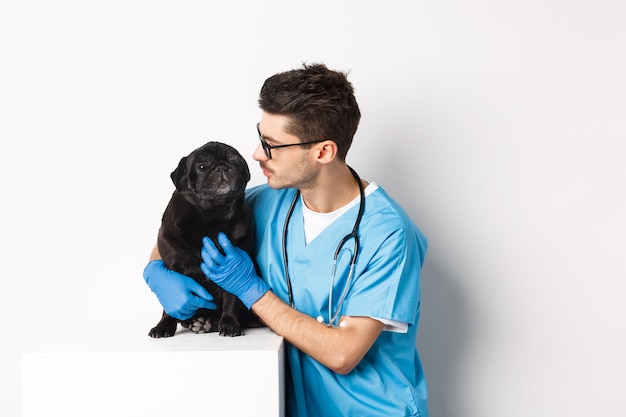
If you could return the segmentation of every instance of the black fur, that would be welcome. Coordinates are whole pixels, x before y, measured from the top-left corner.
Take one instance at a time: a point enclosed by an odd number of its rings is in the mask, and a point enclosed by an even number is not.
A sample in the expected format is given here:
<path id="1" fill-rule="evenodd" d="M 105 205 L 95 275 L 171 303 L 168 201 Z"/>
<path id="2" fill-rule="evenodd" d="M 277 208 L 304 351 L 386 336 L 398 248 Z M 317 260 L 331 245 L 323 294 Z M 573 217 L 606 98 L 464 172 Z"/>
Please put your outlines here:
<path id="1" fill-rule="evenodd" d="M 244 327 L 255 327 L 259 324 L 239 299 L 208 280 L 200 268 L 201 258 L 202 238 L 207 235 L 216 243 L 217 232 L 224 232 L 235 245 L 251 254 L 254 242 L 251 212 L 244 199 L 245 188 L 251 176 L 246 162 L 236 149 L 226 144 L 218 142 L 208 142 L 180 160 L 178 167 L 170 175 L 176 188 L 164 212 L 158 236 L 158 249 L 166 267 L 191 277 L 202 285 L 211 293 L 218 308 L 214 310 L 201 309 L 191 319 L 180 322 L 182 326 L 198 333 L 219 331 L 222 336 L 242 336 Z M 174 336 L 179 321 L 163 312 L 162 319 L 148 334 L 155 338 Z"/>

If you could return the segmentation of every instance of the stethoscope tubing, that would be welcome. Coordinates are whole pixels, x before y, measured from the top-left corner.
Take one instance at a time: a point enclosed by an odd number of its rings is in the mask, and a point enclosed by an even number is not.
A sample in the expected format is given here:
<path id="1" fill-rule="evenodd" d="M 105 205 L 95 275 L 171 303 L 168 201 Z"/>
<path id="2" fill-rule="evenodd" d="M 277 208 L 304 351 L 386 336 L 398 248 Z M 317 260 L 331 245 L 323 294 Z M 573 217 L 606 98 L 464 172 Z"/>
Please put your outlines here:
<path id="1" fill-rule="evenodd" d="M 354 274 L 355 266 L 360 249 L 360 241 L 357 232 L 364 212 L 365 198 L 364 189 L 360 177 L 349 165 L 348 167 L 358 184 L 360 193 L 360 199 L 359 210 L 352 231 L 341 239 L 334 253 L 328 301 L 328 318 L 329 322 L 323 324 L 333 327 L 337 327 L 336 321 L 339 317 L 340 312 Z M 350 266 L 347 280 L 338 303 L 336 311 L 334 315 L 332 313 L 333 295 L 337 262 L 341 251 L 346 242 L 351 239 L 354 239 L 354 247 L 350 262 Z M 283 229 L 282 238 L 283 265 L 286 279 L 289 303 L 292 308 L 296 309 L 293 297 L 293 290 L 289 270 L 287 248 L 287 243 L 288 226 L 296 204 L 300 196 L 300 190 L 297 190 L 288 210 Z M 320 315 L 317 320 L 323 323 L 323 319 Z"/>

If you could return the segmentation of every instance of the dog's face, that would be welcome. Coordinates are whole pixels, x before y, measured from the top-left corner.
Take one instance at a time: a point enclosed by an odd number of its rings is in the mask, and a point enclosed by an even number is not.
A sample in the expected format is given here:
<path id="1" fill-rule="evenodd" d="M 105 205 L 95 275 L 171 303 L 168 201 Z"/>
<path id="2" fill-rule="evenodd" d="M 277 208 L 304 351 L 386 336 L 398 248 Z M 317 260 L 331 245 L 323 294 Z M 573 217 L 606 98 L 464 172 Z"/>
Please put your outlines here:
<path id="1" fill-rule="evenodd" d="M 178 192 L 190 203 L 204 210 L 214 210 L 224 208 L 244 195 L 246 185 L 250 179 L 250 173 L 246 161 L 237 150 L 226 144 L 219 142 L 208 142 L 181 159 L 178 166 L 171 174 L 171 178 Z"/>

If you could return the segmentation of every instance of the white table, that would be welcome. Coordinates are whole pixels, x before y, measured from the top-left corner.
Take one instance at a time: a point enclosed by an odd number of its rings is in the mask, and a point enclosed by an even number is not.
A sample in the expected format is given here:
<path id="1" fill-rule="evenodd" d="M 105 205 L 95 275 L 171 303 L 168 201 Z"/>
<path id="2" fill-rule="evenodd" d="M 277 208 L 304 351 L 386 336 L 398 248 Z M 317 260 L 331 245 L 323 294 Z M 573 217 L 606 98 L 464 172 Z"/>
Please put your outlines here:
<path id="1" fill-rule="evenodd" d="M 266 328 L 245 330 L 246 335 L 232 338 L 220 336 L 216 333 L 194 334 L 179 326 L 177 334 L 171 338 L 153 339 L 147 336 L 150 325 L 79 326 L 52 332 L 22 356 L 22 417 L 59 416 L 70 417 L 169 416 L 284 416 L 283 339 Z"/>

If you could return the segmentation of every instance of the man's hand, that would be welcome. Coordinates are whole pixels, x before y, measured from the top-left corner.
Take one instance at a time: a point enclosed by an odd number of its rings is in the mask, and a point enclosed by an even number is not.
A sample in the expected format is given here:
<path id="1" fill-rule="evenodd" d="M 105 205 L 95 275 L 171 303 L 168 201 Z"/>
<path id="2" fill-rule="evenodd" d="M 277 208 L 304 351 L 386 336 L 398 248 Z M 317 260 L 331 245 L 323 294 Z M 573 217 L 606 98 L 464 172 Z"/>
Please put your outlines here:
<path id="1" fill-rule="evenodd" d="M 213 298 L 211 294 L 203 287 L 190 277 L 168 269 L 165 266 L 162 260 L 152 260 L 146 267 L 143 273 L 145 281 L 151 289 L 156 295 L 164 310 L 169 315 L 180 320 L 185 320 L 191 318 L 199 308 L 212 309 L 216 309 L 216 305 L 212 302 Z"/>
<path id="2" fill-rule="evenodd" d="M 235 295 L 245 304 L 248 309 L 270 289 L 269 287 L 256 273 L 254 265 L 248 254 L 240 248 L 233 246 L 225 234 L 219 233 L 217 239 L 224 252 L 223 256 L 209 237 L 203 237 L 203 247 L 201 255 L 204 262 L 201 265 L 201 269 L 208 278 L 227 291 Z"/>

